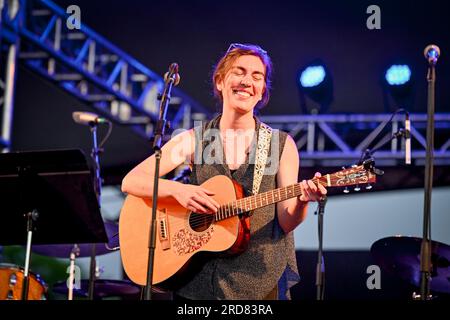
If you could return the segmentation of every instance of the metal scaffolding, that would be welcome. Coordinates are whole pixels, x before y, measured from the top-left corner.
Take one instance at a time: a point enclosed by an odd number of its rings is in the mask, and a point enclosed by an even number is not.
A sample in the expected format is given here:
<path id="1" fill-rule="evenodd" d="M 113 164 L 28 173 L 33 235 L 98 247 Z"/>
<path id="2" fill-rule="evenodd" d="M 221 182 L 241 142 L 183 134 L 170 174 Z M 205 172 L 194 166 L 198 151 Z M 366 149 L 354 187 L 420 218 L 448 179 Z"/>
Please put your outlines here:
<path id="1" fill-rule="evenodd" d="M 261 117 L 263 121 L 274 127 L 288 132 L 295 140 L 301 156 L 302 166 L 338 166 L 358 161 L 365 150 L 373 148 L 380 141 L 387 140 L 403 126 L 404 116 L 395 115 L 390 123 L 391 114 L 335 114 L 333 115 L 297 115 L 265 116 Z M 436 140 L 434 153 L 435 165 L 450 165 L 450 114 L 435 114 L 435 120 Z M 415 165 L 424 166 L 426 153 L 426 130 L 427 114 L 411 114 L 411 155 Z M 373 154 L 378 163 L 387 166 L 394 166 L 405 162 L 404 139 L 394 139 Z"/>
<path id="2" fill-rule="evenodd" d="M 20 6 L 19 0 L 12 0 L 7 2 L 0 0 L 0 50 L 0 62 L 4 67 L 0 68 L 0 110 L 2 111 L 1 126 L 0 149 L 4 152 L 8 151 L 11 144 L 12 122 L 14 102 L 14 95 L 15 81 L 17 70 L 17 56 L 20 46 L 20 39 L 18 32 L 23 21 L 23 12 L 19 10 Z"/>
<path id="3" fill-rule="evenodd" d="M 69 13 L 47 0 L 15 0 L 5 2 L 1 14 L 10 17 L 1 23 L 1 39 L 8 41 L 4 95 L 2 144 L 8 147 L 10 139 L 14 86 L 14 76 L 16 72 L 16 61 L 18 57 L 21 64 L 51 81 L 59 87 L 92 107 L 97 112 L 121 125 L 129 125 L 137 133 L 145 138 L 150 138 L 153 126 L 158 118 L 159 108 L 158 94 L 164 86 L 164 79 L 150 70 L 129 55 L 83 24 L 79 22 L 80 29 L 69 28 Z M 191 127 L 193 119 L 204 119 L 210 112 L 179 89 L 174 88 L 170 102 L 177 105 L 176 112 L 170 115 L 172 128 Z M 16 12 L 15 16 L 9 15 L 12 11 Z"/>

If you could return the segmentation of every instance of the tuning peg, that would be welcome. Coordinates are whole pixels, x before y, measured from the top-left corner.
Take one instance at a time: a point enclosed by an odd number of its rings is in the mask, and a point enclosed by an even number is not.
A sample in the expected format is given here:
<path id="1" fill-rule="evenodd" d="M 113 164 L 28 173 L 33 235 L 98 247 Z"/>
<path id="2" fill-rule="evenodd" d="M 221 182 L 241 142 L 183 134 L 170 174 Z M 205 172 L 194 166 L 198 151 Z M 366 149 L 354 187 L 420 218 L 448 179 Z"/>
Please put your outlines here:
<path id="1" fill-rule="evenodd" d="M 371 184 L 367 184 L 365 188 L 367 189 L 365 190 L 369 190 L 372 189 L 372 185 Z"/>
<path id="2" fill-rule="evenodd" d="M 350 192 L 348 188 L 349 187 L 345 187 L 343 191 L 344 193 L 348 194 Z"/>
<path id="3" fill-rule="evenodd" d="M 358 191 L 357 192 L 361 190 L 362 189 L 358 186 L 360 185 L 356 185 L 356 188 L 355 186 L 354 191 Z"/>

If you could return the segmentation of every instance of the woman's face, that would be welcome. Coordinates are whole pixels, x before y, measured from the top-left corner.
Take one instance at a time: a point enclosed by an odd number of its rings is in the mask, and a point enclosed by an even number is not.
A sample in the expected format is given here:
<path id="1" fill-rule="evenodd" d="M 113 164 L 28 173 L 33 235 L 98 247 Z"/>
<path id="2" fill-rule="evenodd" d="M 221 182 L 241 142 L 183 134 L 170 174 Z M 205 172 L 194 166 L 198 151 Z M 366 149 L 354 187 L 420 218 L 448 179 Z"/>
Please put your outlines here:
<path id="1" fill-rule="evenodd" d="M 219 81 L 216 85 L 218 90 L 222 93 L 223 103 L 223 108 L 232 108 L 237 112 L 243 114 L 251 111 L 262 98 L 265 88 L 265 66 L 259 57 L 251 55 L 242 55 L 236 59 L 226 74 L 224 78 Z"/>

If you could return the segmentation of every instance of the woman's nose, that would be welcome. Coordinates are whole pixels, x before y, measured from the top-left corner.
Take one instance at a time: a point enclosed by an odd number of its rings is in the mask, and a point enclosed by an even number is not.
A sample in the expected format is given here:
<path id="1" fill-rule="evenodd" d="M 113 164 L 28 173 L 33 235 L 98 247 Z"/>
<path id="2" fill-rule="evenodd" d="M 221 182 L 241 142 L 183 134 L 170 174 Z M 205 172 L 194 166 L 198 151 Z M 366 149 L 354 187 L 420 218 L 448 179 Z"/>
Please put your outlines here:
<path id="1" fill-rule="evenodd" d="M 244 76 L 241 81 L 241 84 L 248 87 L 249 86 L 251 86 L 251 78 L 248 76 Z"/>

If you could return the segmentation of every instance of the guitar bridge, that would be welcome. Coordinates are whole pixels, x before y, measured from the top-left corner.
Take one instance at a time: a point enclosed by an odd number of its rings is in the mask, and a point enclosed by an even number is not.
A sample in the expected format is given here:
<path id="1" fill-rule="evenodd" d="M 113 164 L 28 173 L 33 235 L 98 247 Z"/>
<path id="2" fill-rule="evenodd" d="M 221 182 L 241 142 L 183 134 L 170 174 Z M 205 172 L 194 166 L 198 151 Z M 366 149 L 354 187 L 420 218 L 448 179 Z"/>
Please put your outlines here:
<path id="1" fill-rule="evenodd" d="M 157 212 L 159 212 L 158 222 L 159 238 L 161 244 L 162 250 L 166 250 L 170 249 L 170 239 L 169 228 L 168 224 L 167 217 L 166 209 L 165 208 Z"/>

